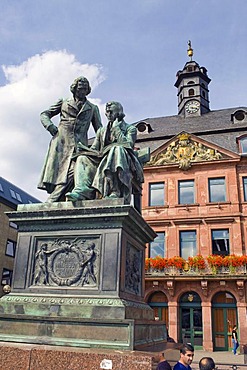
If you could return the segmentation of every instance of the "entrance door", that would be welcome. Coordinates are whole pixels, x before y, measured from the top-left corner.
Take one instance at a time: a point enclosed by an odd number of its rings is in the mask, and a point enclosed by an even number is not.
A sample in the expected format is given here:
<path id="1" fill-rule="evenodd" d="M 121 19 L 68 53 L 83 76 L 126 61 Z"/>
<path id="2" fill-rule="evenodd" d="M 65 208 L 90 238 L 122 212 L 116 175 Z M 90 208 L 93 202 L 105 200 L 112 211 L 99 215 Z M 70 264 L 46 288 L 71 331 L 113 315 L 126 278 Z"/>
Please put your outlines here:
<path id="1" fill-rule="evenodd" d="M 232 347 L 231 335 L 231 331 L 234 325 L 237 324 L 237 317 L 236 302 L 234 297 L 230 293 L 222 292 L 215 295 L 212 302 L 212 307 L 213 329 L 212 327 L 214 350 L 217 351 L 229 351 Z"/>
<path id="2" fill-rule="evenodd" d="M 203 341 L 202 322 L 202 315 L 201 302 L 200 298 L 198 294 L 193 292 L 189 292 L 191 293 L 186 293 L 181 297 L 180 302 L 180 341 L 183 343 L 189 343 L 197 349 L 202 348 Z"/>

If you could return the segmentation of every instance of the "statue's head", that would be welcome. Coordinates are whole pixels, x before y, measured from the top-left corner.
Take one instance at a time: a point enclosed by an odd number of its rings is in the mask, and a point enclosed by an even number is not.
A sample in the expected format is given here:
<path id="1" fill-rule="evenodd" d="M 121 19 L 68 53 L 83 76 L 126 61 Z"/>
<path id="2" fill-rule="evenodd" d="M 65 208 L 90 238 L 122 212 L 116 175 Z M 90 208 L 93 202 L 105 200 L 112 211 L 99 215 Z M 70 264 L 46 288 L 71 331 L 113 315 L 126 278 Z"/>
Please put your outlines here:
<path id="1" fill-rule="evenodd" d="M 75 95 L 78 84 L 79 81 L 87 84 L 88 88 L 88 89 L 85 95 L 87 95 L 91 92 L 91 88 L 89 82 L 86 77 L 82 76 L 81 76 L 77 78 L 73 81 L 73 82 L 70 87 L 70 91 L 72 92 L 74 98 L 75 96 Z"/>
<path id="2" fill-rule="evenodd" d="M 122 120 L 125 116 L 124 112 L 123 111 L 123 107 L 119 102 L 113 101 L 109 101 L 111 102 L 106 103 L 105 112 L 106 115 L 109 120 L 109 113 L 112 112 L 112 113 L 117 116 L 113 119 L 118 118 L 120 120 Z"/>

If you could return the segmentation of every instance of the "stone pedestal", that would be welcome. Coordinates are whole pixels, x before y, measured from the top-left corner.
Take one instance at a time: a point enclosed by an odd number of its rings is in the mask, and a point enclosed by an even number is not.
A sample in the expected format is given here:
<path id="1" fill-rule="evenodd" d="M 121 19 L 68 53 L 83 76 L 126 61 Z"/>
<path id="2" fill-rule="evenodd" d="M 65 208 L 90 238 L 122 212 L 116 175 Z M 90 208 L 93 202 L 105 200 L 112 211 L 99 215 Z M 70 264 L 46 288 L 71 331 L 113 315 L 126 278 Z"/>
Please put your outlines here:
<path id="1" fill-rule="evenodd" d="M 18 239 L 12 291 L 0 299 L 0 341 L 34 343 L 71 346 L 113 348 L 133 350 L 143 345 L 160 341 L 166 338 L 165 324 L 154 321 L 153 311 L 144 301 L 144 268 L 145 244 L 153 240 L 155 233 L 132 206 L 123 204 L 122 199 L 110 200 L 83 201 L 76 203 L 65 202 L 61 203 L 20 205 L 16 212 L 8 213 L 10 220 L 18 225 Z"/>
<path id="2" fill-rule="evenodd" d="M 102 369 L 123 370 L 152 370 L 154 363 L 154 354 L 136 351 L 125 351 L 105 349 L 93 349 L 61 347 L 42 345 L 27 344 L 1 343 L 0 341 L 0 369 L 9 370 L 94 370 Z"/>

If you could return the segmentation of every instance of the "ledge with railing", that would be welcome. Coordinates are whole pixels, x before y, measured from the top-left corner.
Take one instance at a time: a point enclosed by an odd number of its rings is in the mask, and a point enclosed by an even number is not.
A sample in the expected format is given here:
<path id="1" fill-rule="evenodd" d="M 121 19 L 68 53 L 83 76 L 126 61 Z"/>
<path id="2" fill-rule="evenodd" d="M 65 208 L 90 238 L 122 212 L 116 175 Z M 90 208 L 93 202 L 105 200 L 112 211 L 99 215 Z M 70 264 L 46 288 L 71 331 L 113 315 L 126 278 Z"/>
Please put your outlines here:
<path id="1" fill-rule="evenodd" d="M 210 255 L 204 258 L 201 254 L 193 257 L 189 257 L 187 261 L 181 257 L 177 256 L 170 258 L 164 258 L 160 256 L 156 256 L 155 258 L 145 258 L 145 275 L 157 275 L 161 276 L 168 275 L 233 275 L 246 275 L 247 271 L 247 256 L 230 255 L 226 256 L 214 255 Z"/>

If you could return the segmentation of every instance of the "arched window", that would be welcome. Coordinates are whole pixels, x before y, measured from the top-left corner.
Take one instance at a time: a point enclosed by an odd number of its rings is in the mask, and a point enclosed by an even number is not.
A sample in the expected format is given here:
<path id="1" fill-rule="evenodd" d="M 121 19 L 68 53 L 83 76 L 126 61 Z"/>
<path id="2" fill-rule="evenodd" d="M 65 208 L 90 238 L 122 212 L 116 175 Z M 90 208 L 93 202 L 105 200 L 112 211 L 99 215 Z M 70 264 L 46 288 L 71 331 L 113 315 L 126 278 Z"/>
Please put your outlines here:
<path id="1" fill-rule="evenodd" d="M 180 303 L 189 304 L 192 302 L 197 303 L 201 303 L 201 299 L 199 295 L 195 292 L 187 292 L 182 295 L 180 299 Z"/>
<path id="2" fill-rule="evenodd" d="M 190 81 L 186 84 L 188 85 L 192 85 L 196 83 L 194 81 Z"/>
<path id="3" fill-rule="evenodd" d="M 188 93 L 190 97 L 191 96 L 195 95 L 194 89 L 190 88 L 192 89 L 189 89 Z"/>
<path id="4" fill-rule="evenodd" d="M 154 315 L 156 320 L 161 320 L 165 321 L 168 326 L 168 300 L 166 296 L 163 292 L 159 291 L 154 293 L 149 297 L 148 303 L 150 307 L 154 310 Z"/>
<path id="5" fill-rule="evenodd" d="M 218 292 L 220 293 L 216 293 L 213 298 L 212 301 L 213 304 L 234 304 L 234 305 L 236 304 L 236 300 L 234 296 L 231 293 L 227 292 Z"/>

